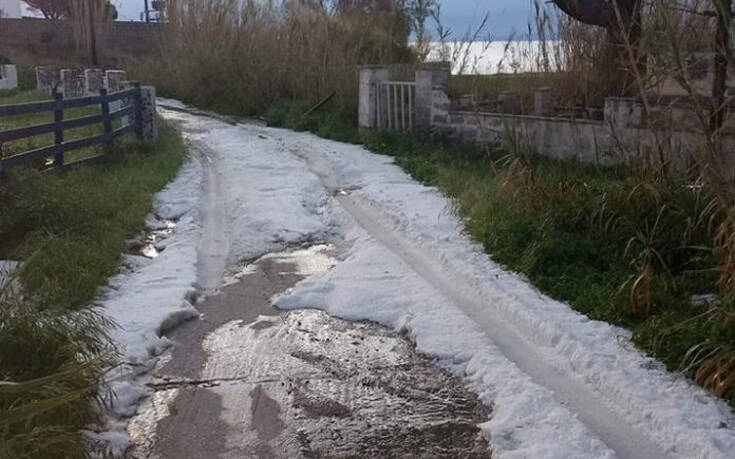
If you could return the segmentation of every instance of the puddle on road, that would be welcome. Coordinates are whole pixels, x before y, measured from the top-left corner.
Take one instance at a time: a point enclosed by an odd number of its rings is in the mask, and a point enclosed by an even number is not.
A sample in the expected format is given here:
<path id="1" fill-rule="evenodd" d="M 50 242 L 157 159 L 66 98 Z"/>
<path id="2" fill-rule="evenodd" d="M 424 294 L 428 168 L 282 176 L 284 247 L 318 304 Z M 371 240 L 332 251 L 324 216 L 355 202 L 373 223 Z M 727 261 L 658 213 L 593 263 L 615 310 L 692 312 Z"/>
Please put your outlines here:
<path id="1" fill-rule="evenodd" d="M 280 344 L 279 352 L 289 364 L 291 376 L 285 379 L 285 394 L 277 388 L 273 392 L 278 395 L 284 409 L 286 423 L 296 430 L 299 443 L 299 453 L 305 457 L 359 456 L 488 457 L 488 443 L 477 426 L 488 419 L 489 413 L 461 381 L 435 367 L 430 360 L 416 352 L 413 346 L 406 338 L 375 324 L 345 322 L 318 311 L 298 311 L 282 315 L 280 329 L 273 329 L 268 336 L 257 337 L 260 342 L 277 337 Z M 313 376 L 298 377 L 300 373 Z"/>
<path id="2" fill-rule="evenodd" d="M 287 271 L 283 271 L 287 274 L 293 274 L 306 277 L 313 276 L 322 276 L 337 264 L 335 249 L 332 245 L 324 244 L 320 244 L 305 248 L 265 255 L 261 260 L 273 260 L 288 267 L 295 266 L 295 269 L 291 268 Z"/>
<path id="3" fill-rule="evenodd" d="M 270 296 L 288 288 L 307 275 L 323 275 L 336 263 L 332 246 L 321 245 L 264 256 L 249 267 L 249 273 L 200 305 L 206 317 L 175 338 L 180 341 L 188 336 L 201 336 L 194 347 L 191 343 L 175 348 L 171 363 L 158 369 L 154 383 L 156 392 L 140 414 L 147 421 L 130 423 L 136 447 L 131 457 L 193 458 L 198 457 L 436 457 L 490 457 L 488 442 L 477 425 L 488 420 L 490 413 L 461 380 L 436 367 L 430 359 L 416 352 L 412 343 L 405 337 L 377 324 L 342 321 L 317 310 L 278 311 L 270 305 Z"/>
<path id="4" fill-rule="evenodd" d="M 243 277 L 256 272 L 258 268 L 258 263 L 271 262 L 285 266 L 279 274 L 286 275 L 292 275 L 304 277 L 315 276 L 321 276 L 325 274 L 337 264 L 336 254 L 336 250 L 334 246 L 330 244 L 318 244 L 314 245 L 267 254 L 251 263 L 247 264 L 240 269 L 225 277 L 223 284 L 225 286 L 232 285 L 240 281 Z"/>
<path id="5" fill-rule="evenodd" d="M 160 220 L 152 218 L 149 223 L 153 227 L 149 231 L 139 238 L 135 240 L 131 241 L 131 249 L 138 252 L 146 258 L 153 259 L 157 257 L 166 247 L 162 245 L 162 241 L 172 234 L 176 224 L 174 221 L 165 219 Z"/>

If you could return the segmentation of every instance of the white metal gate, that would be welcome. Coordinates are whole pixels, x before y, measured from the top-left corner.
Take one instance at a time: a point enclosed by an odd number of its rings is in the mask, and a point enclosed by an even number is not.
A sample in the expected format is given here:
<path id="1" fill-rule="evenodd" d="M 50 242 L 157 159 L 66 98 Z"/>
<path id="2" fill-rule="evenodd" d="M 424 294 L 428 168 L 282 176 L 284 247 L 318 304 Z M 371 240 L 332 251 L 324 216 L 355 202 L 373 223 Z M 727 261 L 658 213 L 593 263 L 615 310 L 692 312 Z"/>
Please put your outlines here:
<path id="1" fill-rule="evenodd" d="M 413 128 L 414 118 L 415 83 L 402 81 L 384 81 L 379 83 L 378 88 L 376 101 L 377 105 L 377 127 L 381 129 L 408 131 Z"/>

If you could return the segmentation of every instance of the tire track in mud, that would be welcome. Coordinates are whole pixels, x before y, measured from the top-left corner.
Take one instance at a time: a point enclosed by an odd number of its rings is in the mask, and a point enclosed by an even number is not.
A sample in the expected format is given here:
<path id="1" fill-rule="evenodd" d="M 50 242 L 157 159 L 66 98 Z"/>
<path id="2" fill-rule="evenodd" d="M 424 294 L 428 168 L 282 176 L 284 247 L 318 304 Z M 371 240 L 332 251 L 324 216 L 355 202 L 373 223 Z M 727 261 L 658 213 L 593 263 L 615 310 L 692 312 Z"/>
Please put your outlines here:
<path id="1" fill-rule="evenodd" d="M 203 187 L 200 208 L 202 227 L 202 233 L 198 253 L 198 283 L 204 292 L 210 292 L 218 288 L 226 268 L 229 247 L 227 233 L 226 211 L 222 194 L 222 174 L 218 166 L 217 155 L 201 142 L 195 141 L 191 144 L 193 155 L 202 165 L 203 177 Z"/>
<path id="2" fill-rule="evenodd" d="M 484 300 L 467 281 L 464 276 L 447 270 L 441 262 L 386 225 L 382 225 L 380 211 L 376 210 L 377 204 L 355 193 L 346 192 L 350 187 L 340 184 L 331 167 L 330 163 L 318 153 L 302 153 L 307 150 L 287 145 L 284 141 L 284 148 L 303 160 L 312 172 L 316 174 L 338 202 L 370 236 L 396 255 L 421 277 L 457 306 L 480 326 L 491 341 L 514 363 L 537 384 L 552 391 L 561 404 L 574 413 L 595 435 L 621 458 L 636 458 L 651 459 L 668 457 L 655 442 L 638 431 L 606 406 L 590 388 L 544 363 L 544 358 L 523 335 L 508 323 L 492 315 Z"/>
<path id="3" fill-rule="evenodd" d="M 130 459 L 223 457 L 448 457 L 490 458 L 489 443 L 478 425 L 488 419 L 489 412 L 460 379 L 436 367 L 431 359 L 418 353 L 410 340 L 374 323 L 344 321 L 315 310 L 280 311 L 272 307 L 270 297 L 303 279 L 294 265 L 279 257 L 264 257 L 249 265 L 249 273 L 199 304 L 205 319 L 188 323 L 171 333 L 177 343 L 169 360 L 154 372 L 152 401 L 133 422 L 135 447 Z"/>
<path id="4" fill-rule="evenodd" d="M 154 392 L 129 425 L 134 446 L 129 453 L 129 458 L 272 457 L 490 457 L 490 446 L 479 424 L 488 420 L 489 411 L 462 380 L 435 366 L 431 359 L 418 353 L 409 339 L 377 324 L 347 322 L 313 310 L 282 312 L 273 308 L 270 299 L 306 277 L 317 274 L 289 261 L 299 249 L 268 254 L 246 263 L 242 270 L 222 283 L 228 260 L 227 212 L 221 179 L 229 172 L 219 165 L 217 155 L 202 140 L 191 139 L 194 159 L 202 164 L 203 180 L 200 193 L 201 237 L 197 251 L 200 293 L 197 303 L 202 319 L 183 324 L 166 335 L 177 343 L 156 368 L 148 385 Z"/>

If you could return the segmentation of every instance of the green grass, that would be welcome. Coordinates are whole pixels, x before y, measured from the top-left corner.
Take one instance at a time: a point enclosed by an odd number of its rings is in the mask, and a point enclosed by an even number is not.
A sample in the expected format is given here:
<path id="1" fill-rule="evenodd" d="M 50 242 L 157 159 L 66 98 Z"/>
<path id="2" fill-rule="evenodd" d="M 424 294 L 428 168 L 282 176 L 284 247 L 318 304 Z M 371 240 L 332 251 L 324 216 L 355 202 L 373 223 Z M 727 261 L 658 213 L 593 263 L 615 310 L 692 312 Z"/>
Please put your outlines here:
<path id="1" fill-rule="evenodd" d="M 701 343 L 731 349 L 735 342 L 734 303 L 717 285 L 719 259 L 713 249 L 714 230 L 724 215 L 708 206 L 714 199 L 704 188 L 688 187 L 686 182 L 675 179 L 659 182 L 625 169 L 607 169 L 529 156 L 514 148 L 503 151 L 487 151 L 477 146 L 401 134 L 371 133 L 360 136 L 349 119 L 334 122 L 335 114 L 319 114 L 306 119 L 300 116 L 304 107 L 282 102 L 271 111 L 269 121 L 273 124 L 301 130 L 307 129 L 325 137 L 361 141 L 374 152 L 393 156 L 398 164 L 420 182 L 437 187 L 453 200 L 456 212 L 464 220 L 467 233 L 482 245 L 495 261 L 514 271 L 522 273 L 537 287 L 552 297 L 566 302 L 589 317 L 625 327 L 633 331 L 633 341 L 643 350 L 662 361 L 673 371 L 681 368 L 688 350 Z M 720 292 L 721 307 L 691 306 L 691 295 Z M 722 395 L 732 403 L 735 399 L 735 389 L 731 387 Z"/>
<path id="2" fill-rule="evenodd" d="M 29 260 L 23 275 L 24 284 L 36 295 L 42 306 L 66 309 L 84 306 L 94 298 L 98 287 L 114 272 L 126 247 L 125 240 L 142 228 L 145 215 L 150 210 L 152 195 L 173 178 L 184 156 L 185 148 L 177 130 L 164 124 L 159 139 L 153 144 L 144 144 L 129 140 L 118 142 L 111 151 L 108 163 L 94 167 L 79 167 L 59 176 L 27 169 L 11 170 L 0 206 L 0 235 L 8 234 L 6 240 L 16 241 L 12 246 L 0 251 L 15 258 Z"/>
<path id="3" fill-rule="evenodd" d="M 329 109 L 324 109 L 311 116 L 303 116 L 311 108 L 305 103 L 284 100 L 274 103 L 267 113 L 266 118 L 269 125 L 286 127 L 299 131 L 311 131 L 324 138 L 351 143 L 359 143 L 362 139 L 356 126 L 356 119 L 341 109 L 333 106 Z"/>
<path id="4" fill-rule="evenodd" d="M 110 324 L 88 307 L 95 298 L 99 289 L 116 270 L 127 247 L 126 241 L 144 228 L 144 216 L 150 211 L 153 195 L 174 177 L 185 156 L 186 149 L 178 130 L 163 123 L 159 139 L 152 143 L 143 143 L 124 137 L 109 151 L 108 161 L 101 165 L 79 166 L 61 174 L 22 168 L 12 170 L 0 182 L 0 259 L 15 259 L 25 263 L 16 281 L 22 286 L 23 297 L 0 294 L 0 381 L 9 381 L 14 384 L 0 384 L 0 458 L 54 458 L 85 457 L 91 448 L 79 434 L 79 430 L 95 420 L 94 401 L 103 402 L 110 399 L 102 384 L 105 370 L 115 361 L 116 354 L 107 337 Z"/>

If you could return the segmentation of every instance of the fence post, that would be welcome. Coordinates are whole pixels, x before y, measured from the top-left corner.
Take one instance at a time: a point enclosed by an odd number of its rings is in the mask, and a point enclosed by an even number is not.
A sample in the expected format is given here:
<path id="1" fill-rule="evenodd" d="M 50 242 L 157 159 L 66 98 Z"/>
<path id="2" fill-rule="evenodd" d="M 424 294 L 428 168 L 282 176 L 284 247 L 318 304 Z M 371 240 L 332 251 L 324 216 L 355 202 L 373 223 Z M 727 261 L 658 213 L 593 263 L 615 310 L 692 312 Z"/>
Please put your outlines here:
<path id="1" fill-rule="evenodd" d="M 141 86 L 141 106 L 142 130 L 143 140 L 149 141 L 154 140 L 158 137 L 158 131 L 156 113 L 156 103 L 155 88 L 152 86 Z"/>
<path id="2" fill-rule="evenodd" d="M 63 106 L 64 100 L 63 93 L 56 91 L 53 93 L 54 105 L 54 142 L 57 148 L 54 159 L 54 167 L 62 167 L 64 164 L 64 140 L 63 117 Z"/>
<path id="3" fill-rule="evenodd" d="M 135 130 L 136 136 L 139 140 L 143 140 L 143 126 L 142 107 L 142 103 L 141 86 L 140 82 L 133 83 L 134 89 L 134 102 L 135 106 L 134 110 L 135 114 Z"/>
<path id="4" fill-rule="evenodd" d="M 107 90 L 104 88 L 100 88 L 99 92 L 101 100 L 101 110 L 103 118 L 103 122 L 105 139 L 105 143 L 109 145 L 112 143 L 112 122 L 110 116 L 110 109 Z"/>

